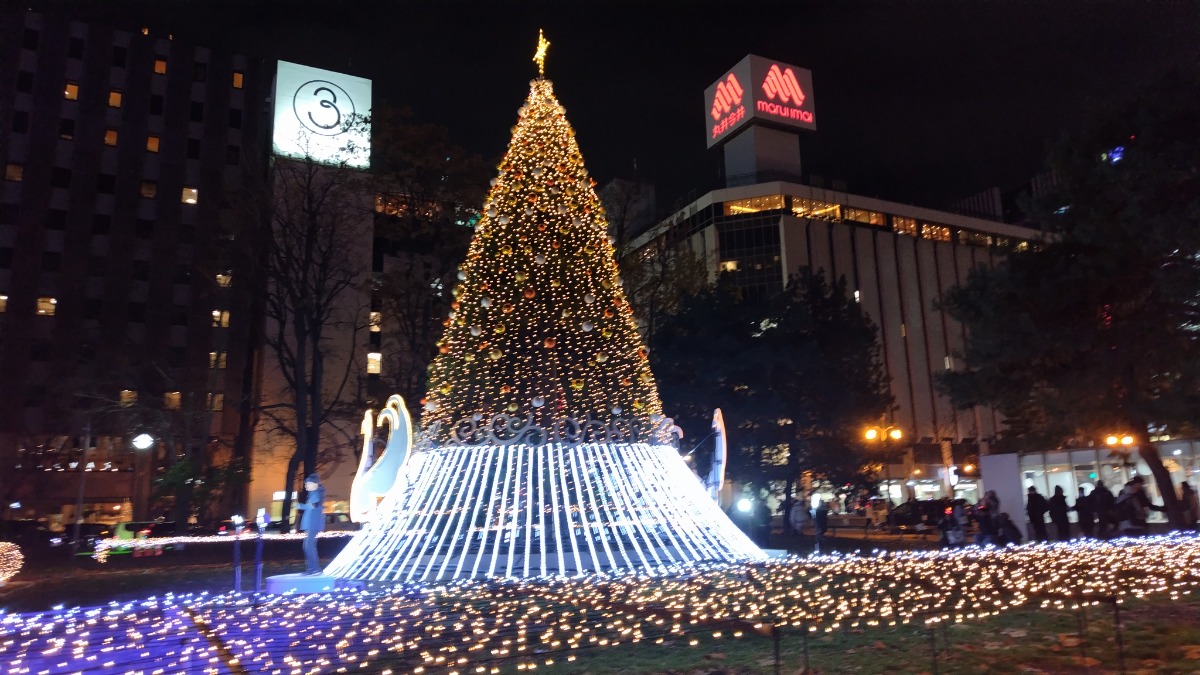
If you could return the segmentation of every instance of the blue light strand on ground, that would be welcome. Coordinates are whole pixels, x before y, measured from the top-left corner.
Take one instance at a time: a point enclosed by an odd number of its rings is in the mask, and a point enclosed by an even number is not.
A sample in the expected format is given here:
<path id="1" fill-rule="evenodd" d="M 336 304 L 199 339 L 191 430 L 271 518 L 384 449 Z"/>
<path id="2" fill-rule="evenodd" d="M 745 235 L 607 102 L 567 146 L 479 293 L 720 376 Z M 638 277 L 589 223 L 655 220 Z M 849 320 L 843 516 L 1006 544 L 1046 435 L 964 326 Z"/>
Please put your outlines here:
<path id="1" fill-rule="evenodd" d="M 733 637 L 777 625 L 830 633 L 847 627 L 958 622 L 983 618 L 1021 606 L 1082 606 L 1111 596 L 1120 599 L 1166 593 L 1173 597 L 1192 592 L 1199 583 L 1200 539 L 1189 534 L 1148 538 L 1030 545 L 1021 547 L 788 558 L 768 562 L 669 567 L 660 574 L 628 573 L 586 577 L 460 582 L 428 587 L 402 586 L 299 596 L 207 595 L 167 596 L 102 607 L 0 617 L 0 661 L 9 664 L 5 673 L 227 671 L 231 668 L 280 673 L 331 673 L 354 669 L 401 672 L 492 673 L 513 665 L 522 670 L 572 661 L 581 650 L 611 648 L 621 644 Z"/>

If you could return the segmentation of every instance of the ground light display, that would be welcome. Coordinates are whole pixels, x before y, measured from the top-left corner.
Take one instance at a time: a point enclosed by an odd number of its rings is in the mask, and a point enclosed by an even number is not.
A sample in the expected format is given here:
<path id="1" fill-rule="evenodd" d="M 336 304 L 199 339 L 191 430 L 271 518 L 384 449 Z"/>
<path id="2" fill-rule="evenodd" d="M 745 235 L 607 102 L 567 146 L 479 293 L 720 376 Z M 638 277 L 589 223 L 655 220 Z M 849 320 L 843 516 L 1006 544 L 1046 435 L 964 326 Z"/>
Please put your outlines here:
<path id="1" fill-rule="evenodd" d="M 694 565 L 653 575 L 632 573 L 553 578 L 462 581 L 438 585 L 388 585 L 385 589 L 288 596 L 237 594 L 151 598 L 133 603 L 22 615 L 0 615 L 0 660 L 6 673 L 130 672 L 210 672 L 335 673 L 339 672 L 468 673 L 519 672 L 555 666 L 564 673 L 581 654 L 670 641 L 675 644 L 739 638 L 776 629 L 824 634 L 875 626 L 925 626 L 978 620 L 1023 607 L 1076 607 L 1162 594 L 1176 597 L 1193 592 L 1199 583 L 1200 538 L 1180 536 L 1031 545 L 1001 549 L 972 547 L 949 551 L 781 559 L 754 563 Z"/>
<path id="2" fill-rule="evenodd" d="M 468 578 L 587 574 L 618 570 L 663 568 L 679 564 L 763 559 L 764 555 L 722 512 L 678 453 L 676 427 L 664 414 L 648 358 L 620 280 L 604 213 L 564 110 L 542 72 L 549 42 L 541 37 L 537 54 L 539 77 L 532 82 L 463 264 L 423 402 L 422 430 L 386 496 L 365 527 L 324 572 L 339 579 L 417 582 Z M 398 418 L 391 401 L 380 415 L 395 432 Z"/>

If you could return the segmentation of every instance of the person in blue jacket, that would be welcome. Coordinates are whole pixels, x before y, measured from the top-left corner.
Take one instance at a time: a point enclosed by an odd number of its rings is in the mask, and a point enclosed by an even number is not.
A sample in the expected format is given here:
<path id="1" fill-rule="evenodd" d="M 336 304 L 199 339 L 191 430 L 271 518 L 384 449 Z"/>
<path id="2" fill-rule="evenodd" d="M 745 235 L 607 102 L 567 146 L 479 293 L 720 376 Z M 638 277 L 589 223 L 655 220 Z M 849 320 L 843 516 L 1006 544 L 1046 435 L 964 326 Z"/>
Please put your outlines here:
<path id="1" fill-rule="evenodd" d="M 323 506 L 325 490 L 317 473 L 312 473 L 305 479 L 306 500 L 297 507 L 303 511 L 300 524 L 306 535 L 303 546 L 306 563 L 305 575 L 317 575 L 321 573 L 319 562 L 317 546 L 317 534 L 323 530 L 325 520 Z"/>

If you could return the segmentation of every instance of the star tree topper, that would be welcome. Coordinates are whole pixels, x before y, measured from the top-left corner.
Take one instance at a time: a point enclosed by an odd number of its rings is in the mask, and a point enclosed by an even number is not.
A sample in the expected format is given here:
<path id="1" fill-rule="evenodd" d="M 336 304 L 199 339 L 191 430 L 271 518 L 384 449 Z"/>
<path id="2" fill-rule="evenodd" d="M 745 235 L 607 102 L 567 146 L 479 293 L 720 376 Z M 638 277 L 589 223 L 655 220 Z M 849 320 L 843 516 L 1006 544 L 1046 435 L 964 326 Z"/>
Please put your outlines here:
<path id="1" fill-rule="evenodd" d="M 545 39 L 542 29 L 539 29 L 539 36 L 536 53 L 532 60 L 538 65 L 539 78 L 544 76 L 544 63 L 547 51 L 551 43 Z"/>

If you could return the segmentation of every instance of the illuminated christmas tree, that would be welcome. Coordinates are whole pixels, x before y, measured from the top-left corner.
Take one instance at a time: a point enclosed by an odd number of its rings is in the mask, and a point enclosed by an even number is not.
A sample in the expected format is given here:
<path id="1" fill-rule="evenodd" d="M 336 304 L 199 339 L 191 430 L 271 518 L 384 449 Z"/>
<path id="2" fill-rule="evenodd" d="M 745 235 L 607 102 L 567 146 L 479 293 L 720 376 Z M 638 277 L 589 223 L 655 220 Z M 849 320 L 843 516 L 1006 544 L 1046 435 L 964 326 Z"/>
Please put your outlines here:
<path id="1" fill-rule="evenodd" d="M 325 570 L 330 576 L 367 581 L 419 581 L 502 576 L 576 575 L 615 570 L 662 570 L 689 563 L 761 559 L 764 555 L 723 513 L 677 451 L 674 423 L 663 417 L 655 382 L 618 274 L 603 214 L 564 111 L 541 73 L 548 43 L 541 38 L 538 52 L 539 78 L 534 80 L 462 270 L 453 308 L 431 372 L 421 439 L 409 452 L 409 417 L 399 397 L 392 397 L 376 419 L 369 412 L 364 422 L 364 450 L 351 501 L 352 514 L 367 524 Z M 386 451 L 373 457 L 373 433 L 380 425 L 389 427 Z"/>
<path id="2" fill-rule="evenodd" d="M 438 441 L 460 420 L 506 414 L 548 427 L 561 418 L 609 420 L 615 414 L 644 420 L 663 413 L 653 375 L 631 311 L 620 281 L 603 209 L 588 175 L 572 129 L 548 79 L 534 79 L 486 202 L 484 212 L 455 287 L 451 313 L 431 371 L 423 421 L 427 431 L 439 424 Z"/>

